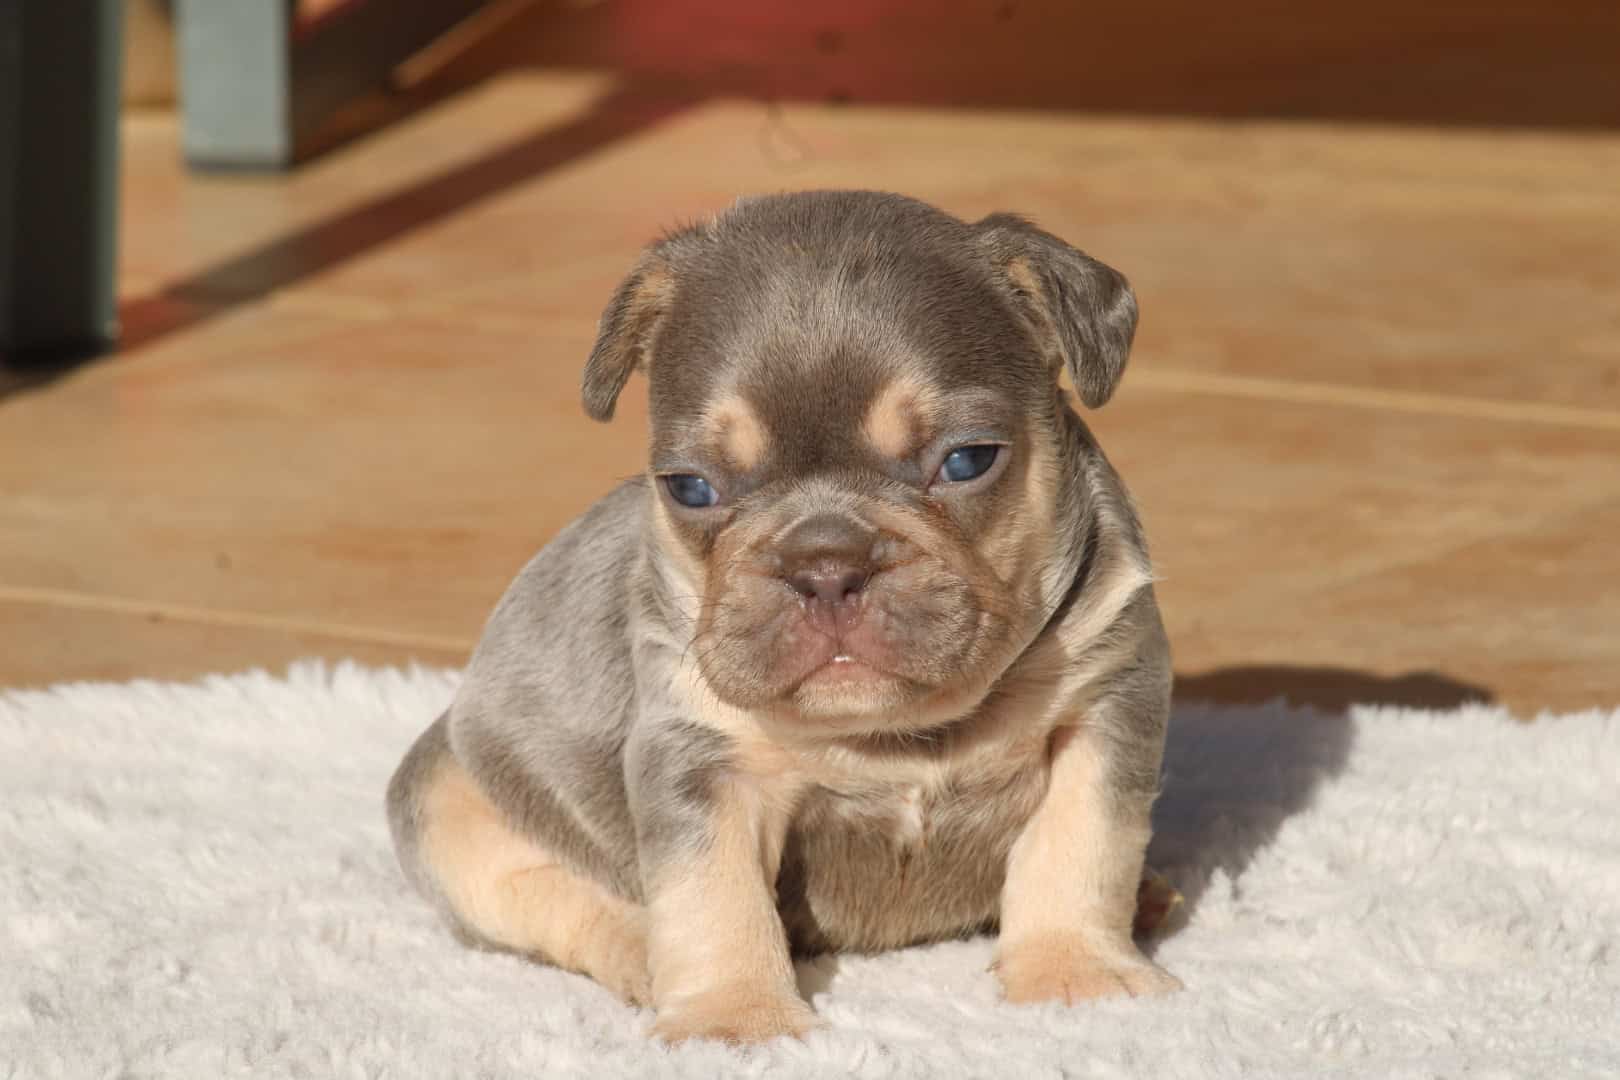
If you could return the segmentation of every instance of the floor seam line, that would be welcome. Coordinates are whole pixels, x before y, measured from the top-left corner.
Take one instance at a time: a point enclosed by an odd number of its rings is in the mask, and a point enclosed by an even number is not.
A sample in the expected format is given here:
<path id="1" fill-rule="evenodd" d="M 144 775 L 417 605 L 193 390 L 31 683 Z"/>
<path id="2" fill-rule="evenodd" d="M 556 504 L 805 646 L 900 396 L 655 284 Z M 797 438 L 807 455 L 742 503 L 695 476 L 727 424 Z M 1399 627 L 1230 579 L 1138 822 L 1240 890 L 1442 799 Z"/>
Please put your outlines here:
<path id="1" fill-rule="evenodd" d="M 1330 405 L 1378 411 L 1386 410 L 1412 414 L 1501 421 L 1545 426 L 1620 432 L 1620 412 L 1548 403 L 1533 403 L 1351 386 L 1347 384 L 1308 382 L 1239 375 L 1198 373 L 1181 370 L 1156 369 L 1137 372 L 1127 379 L 1131 386 L 1158 391 Z"/>
<path id="2" fill-rule="evenodd" d="M 317 619 L 229 609 L 217 609 L 60 589 L 0 584 L 0 601 L 100 613 L 146 616 L 199 625 L 303 633 L 360 643 L 424 648 L 445 652 L 470 652 L 475 643 L 472 639 L 329 622 Z"/>

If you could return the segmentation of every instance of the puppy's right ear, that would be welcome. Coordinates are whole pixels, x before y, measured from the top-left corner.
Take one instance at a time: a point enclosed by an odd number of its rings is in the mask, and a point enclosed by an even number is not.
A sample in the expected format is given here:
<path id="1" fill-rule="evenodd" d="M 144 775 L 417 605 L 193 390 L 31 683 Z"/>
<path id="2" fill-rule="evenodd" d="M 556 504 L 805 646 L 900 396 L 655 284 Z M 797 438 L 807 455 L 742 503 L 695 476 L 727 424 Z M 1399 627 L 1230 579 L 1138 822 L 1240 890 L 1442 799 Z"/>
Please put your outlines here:
<path id="1" fill-rule="evenodd" d="M 629 276 L 618 287 L 599 321 L 598 334 L 584 369 L 582 384 L 584 409 L 593 420 L 606 421 L 612 417 L 618 397 L 633 371 L 645 368 L 660 326 L 667 314 L 674 291 L 675 273 L 670 257 L 671 241 L 667 240 L 648 249 Z"/>
<path id="2" fill-rule="evenodd" d="M 1126 366 L 1137 323 L 1138 309 L 1134 292 L 1122 274 L 1014 214 L 997 213 L 982 220 L 975 227 L 1019 303 L 1050 350 L 1067 367 L 1084 403 L 1096 409 L 1109 400 Z"/>

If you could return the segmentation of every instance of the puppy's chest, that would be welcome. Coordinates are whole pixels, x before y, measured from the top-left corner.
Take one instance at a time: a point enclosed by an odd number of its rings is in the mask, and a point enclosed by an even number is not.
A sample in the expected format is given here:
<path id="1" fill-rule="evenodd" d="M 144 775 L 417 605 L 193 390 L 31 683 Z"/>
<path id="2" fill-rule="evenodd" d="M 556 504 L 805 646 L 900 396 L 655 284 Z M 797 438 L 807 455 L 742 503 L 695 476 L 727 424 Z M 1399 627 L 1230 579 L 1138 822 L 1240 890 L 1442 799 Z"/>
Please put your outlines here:
<path id="1" fill-rule="evenodd" d="M 799 951 L 873 950 L 961 935 L 982 928 L 996 918 L 1008 853 L 1016 837 L 1044 795 L 1048 775 L 1044 753 L 1024 752 L 939 770 L 896 769 L 859 777 L 835 777 L 811 787 L 790 829 L 778 881 L 778 899 L 790 937 Z"/>

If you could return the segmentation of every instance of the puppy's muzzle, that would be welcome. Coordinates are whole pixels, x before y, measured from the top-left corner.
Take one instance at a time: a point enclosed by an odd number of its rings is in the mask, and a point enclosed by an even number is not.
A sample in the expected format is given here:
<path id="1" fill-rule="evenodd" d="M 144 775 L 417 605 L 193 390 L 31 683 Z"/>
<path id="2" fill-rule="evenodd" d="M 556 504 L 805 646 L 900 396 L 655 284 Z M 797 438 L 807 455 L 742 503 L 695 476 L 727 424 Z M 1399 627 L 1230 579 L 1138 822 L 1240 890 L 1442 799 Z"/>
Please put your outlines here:
<path id="1" fill-rule="evenodd" d="M 777 550 L 781 578 L 800 596 L 808 622 L 818 631 L 836 638 L 851 631 L 860 621 L 867 587 L 877 570 L 874 554 L 877 532 L 859 521 L 843 515 L 819 514 L 796 524 L 782 539 Z"/>

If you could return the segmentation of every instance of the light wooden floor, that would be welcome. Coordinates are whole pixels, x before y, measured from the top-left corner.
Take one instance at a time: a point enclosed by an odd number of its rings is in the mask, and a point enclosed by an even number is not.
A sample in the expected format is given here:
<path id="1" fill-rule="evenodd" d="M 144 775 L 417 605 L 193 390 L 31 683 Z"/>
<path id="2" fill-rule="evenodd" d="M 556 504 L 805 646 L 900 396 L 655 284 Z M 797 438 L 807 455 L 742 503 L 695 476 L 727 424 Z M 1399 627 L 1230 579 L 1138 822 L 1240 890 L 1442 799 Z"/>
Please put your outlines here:
<path id="1" fill-rule="evenodd" d="M 1620 701 L 1620 136 L 1103 118 L 1078 114 L 668 101 L 591 75 L 508 74 L 281 179 L 187 176 L 178 165 L 176 122 L 163 112 L 127 121 L 123 353 L 43 384 L 0 384 L 0 684 L 185 676 L 316 656 L 457 664 L 512 573 L 563 523 L 641 462 L 643 399 L 635 389 L 612 427 L 589 424 L 577 405 L 578 374 L 600 306 L 638 248 L 664 225 L 725 205 L 738 192 L 831 185 L 899 188 L 968 216 L 1018 209 L 1129 273 L 1145 312 L 1134 363 L 1115 402 L 1091 419 L 1144 508 L 1185 693 L 1204 696 L 1445 703 L 1490 696 L 1526 713 Z"/>

